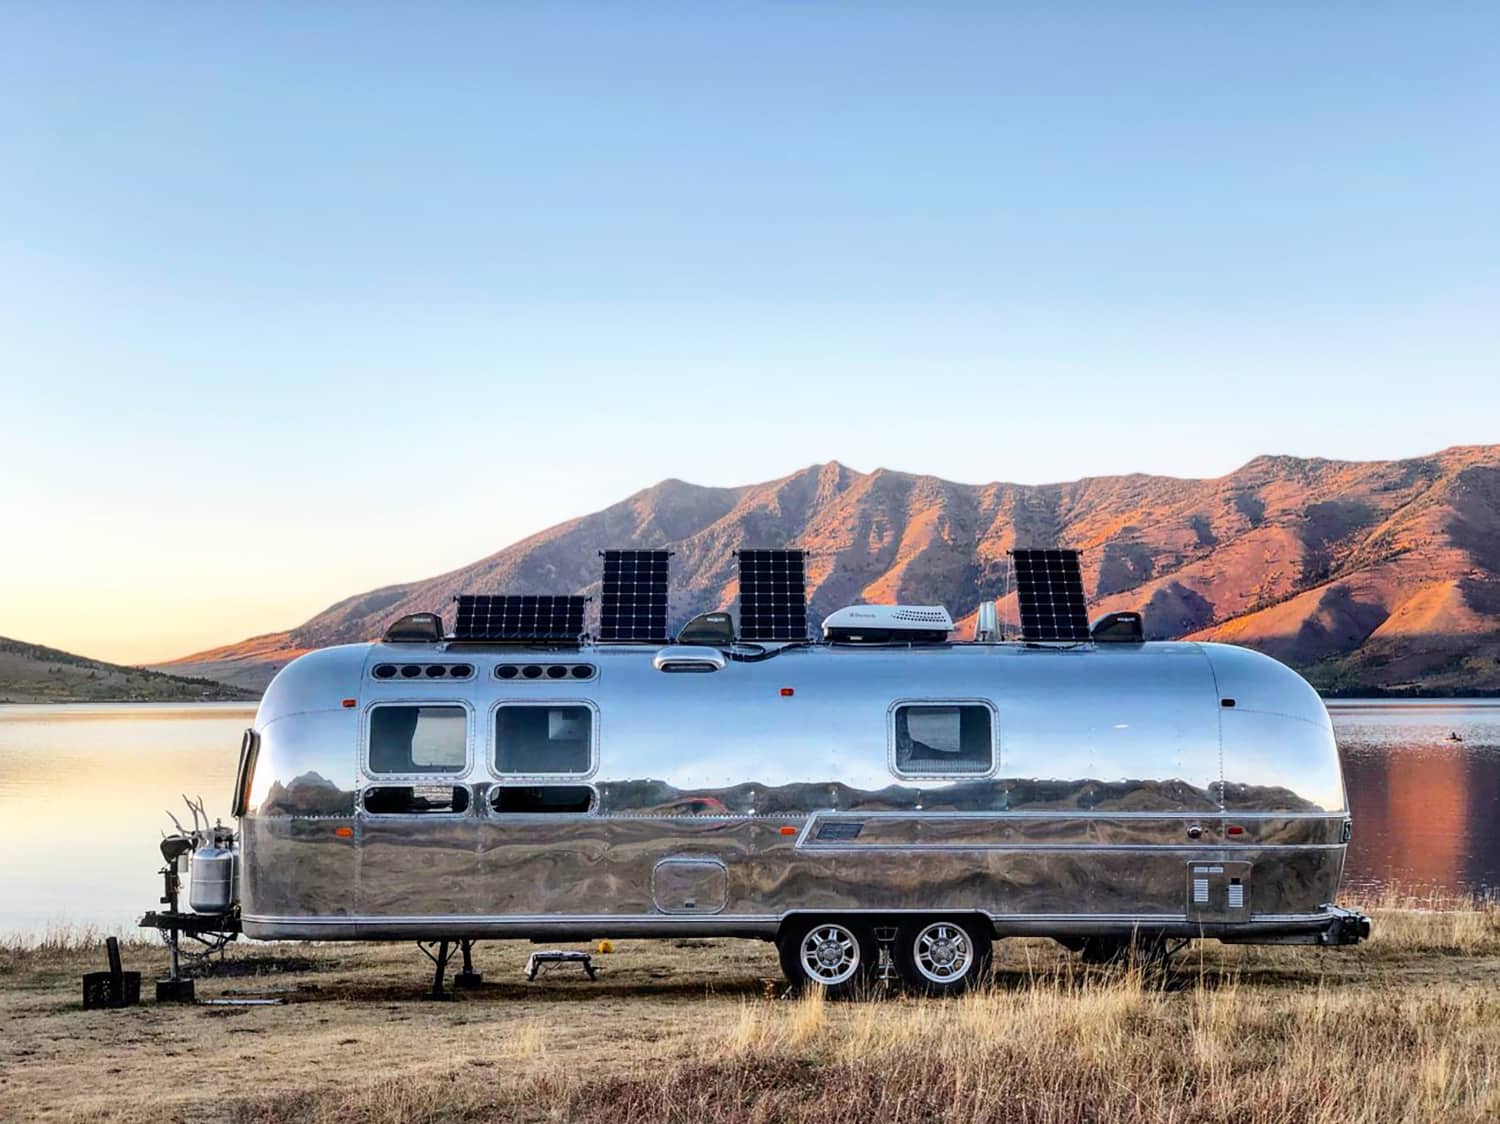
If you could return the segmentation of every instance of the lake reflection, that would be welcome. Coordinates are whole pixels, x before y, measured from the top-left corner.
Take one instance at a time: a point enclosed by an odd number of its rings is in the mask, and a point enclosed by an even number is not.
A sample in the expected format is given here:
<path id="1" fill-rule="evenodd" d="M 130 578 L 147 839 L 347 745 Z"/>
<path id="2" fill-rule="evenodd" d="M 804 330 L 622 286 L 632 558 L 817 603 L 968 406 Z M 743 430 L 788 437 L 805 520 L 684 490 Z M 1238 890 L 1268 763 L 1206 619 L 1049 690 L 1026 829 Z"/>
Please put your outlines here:
<path id="1" fill-rule="evenodd" d="M 159 839 L 168 822 L 165 808 L 188 823 L 180 793 L 204 797 L 210 815 L 227 817 L 242 732 L 255 717 L 253 703 L 32 706 L 0 706 L 0 874 L 6 891 L 0 897 L 0 931 L 35 930 L 53 923 L 91 923 L 113 928 L 129 928 L 144 910 L 155 907 L 161 892 Z"/>
<path id="2" fill-rule="evenodd" d="M 1346 868 L 1346 885 L 1371 889 L 1393 884 L 1406 889 L 1485 894 L 1500 892 L 1500 702 L 1453 703 L 1445 701 L 1393 702 L 1329 703 L 1344 762 L 1347 788 L 1355 827 Z"/>
<path id="3" fill-rule="evenodd" d="M 233 704 L 0 706 L 0 870 L 5 892 L 0 897 L 0 931 L 36 931 L 56 922 L 128 928 L 160 895 L 158 842 L 168 808 L 183 817 L 182 793 L 205 796 L 210 815 L 226 816 L 242 731 L 254 717 L 254 706 Z M 1389 885 L 1442 893 L 1500 893 L 1500 702 L 1336 703 L 1330 705 L 1344 758 L 1355 827 L 1345 883 L 1362 891 Z"/>

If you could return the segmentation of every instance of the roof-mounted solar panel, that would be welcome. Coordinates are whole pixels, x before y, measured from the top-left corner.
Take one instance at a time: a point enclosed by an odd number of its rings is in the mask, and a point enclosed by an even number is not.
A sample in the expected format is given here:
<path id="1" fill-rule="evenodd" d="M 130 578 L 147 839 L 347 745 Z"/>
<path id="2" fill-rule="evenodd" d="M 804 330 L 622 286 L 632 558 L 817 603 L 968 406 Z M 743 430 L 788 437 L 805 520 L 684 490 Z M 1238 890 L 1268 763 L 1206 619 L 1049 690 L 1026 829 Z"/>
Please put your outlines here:
<path id="1" fill-rule="evenodd" d="M 805 552 L 800 550 L 742 550 L 738 552 L 739 568 L 740 638 L 747 641 L 800 641 L 808 638 L 806 607 Z"/>
<path id="2" fill-rule="evenodd" d="M 576 595 L 457 595 L 458 607 L 453 639 L 476 641 L 577 643 L 583 634 L 584 608 L 588 598 Z"/>
<path id="3" fill-rule="evenodd" d="M 1032 642 L 1077 642 L 1090 640 L 1089 625 L 1078 551 L 1061 549 L 1018 549 L 1010 551 L 1015 571 L 1022 641 Z"/>
<path id="4" fill-rule="evenodd" d="M 604 550 L 599 640 L 604 641 L 630 641 L 650 643 L 666 643 L 668 639 L 667 620 L 668 607 L 667 600 L 670 552 L 663 550 Z"/>

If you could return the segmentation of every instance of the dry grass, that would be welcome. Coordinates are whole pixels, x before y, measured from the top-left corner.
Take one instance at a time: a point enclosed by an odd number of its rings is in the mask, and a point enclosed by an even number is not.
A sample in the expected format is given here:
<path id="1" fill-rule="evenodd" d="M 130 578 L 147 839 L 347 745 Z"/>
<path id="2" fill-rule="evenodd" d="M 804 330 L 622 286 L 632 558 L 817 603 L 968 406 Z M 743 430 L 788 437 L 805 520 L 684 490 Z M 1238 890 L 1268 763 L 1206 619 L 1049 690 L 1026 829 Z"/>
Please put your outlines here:
<path id="1" fill-rule="evenodd" d="M 1200 941 L 1167 977 L 1085 967 L 1049 942 L 1001 941 L 993 985 L 955 1002 L 893 997 L 865 1003 L 764 999 L 761 978 L 777 971 L 770 947 L 750 941 L 622 942 L 595 984 L 563 974 L 528 985 L 518 977 L 528 944 L 481 945 L 486 986 L 447 1005 L 422 1002 L 424 960 L 403 946 L 263 946 L 236 949 L 228 966 L 257 975 L 223 974 L 199 981 L 201 995 L 283 990 L 287 1006 L 249 1009 L 146 1007 L 108 1014 L 77 1010 L 77 973 L 96 966 L 97 950 L 76 939 L 0 949 L 10 974 L 0 1000 L 0 1116 L 140 1120 L 229 1117 L 244 1122 L 567 1121 L 603 1122 L 916 1121 L 1218 1121 L 1248 1124 L 1406 1120 L 1478 1121 L 1500 1118 L 1500 906 L 1490 901 L 1459 910 L 1392 899 L 1375 904 L 1376 938 L 1357 949 L 1227 947 Z M 127 966 L 156 971 L 159 951 L 136 945 Z"/>

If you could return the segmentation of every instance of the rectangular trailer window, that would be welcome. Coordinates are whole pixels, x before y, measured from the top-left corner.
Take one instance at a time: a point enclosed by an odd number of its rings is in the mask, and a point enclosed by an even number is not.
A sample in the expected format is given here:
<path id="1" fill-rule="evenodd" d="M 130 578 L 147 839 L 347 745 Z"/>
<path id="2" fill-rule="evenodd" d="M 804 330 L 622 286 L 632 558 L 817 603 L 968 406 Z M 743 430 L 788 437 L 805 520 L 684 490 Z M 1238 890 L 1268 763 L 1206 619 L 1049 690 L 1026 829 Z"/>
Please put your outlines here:
<path id="1" fill-rule="evenodd" d="M 909 704 L 896 706 L 894 717 L 894 769 L 899 774 L 909 776 L 935 776 L 985 774 L 994 767 L 994 746 L 992 712 L 984 704 Z"/>
<path id="2" fill-rule="evenodd" d="M 585 775 L 593 769 L 594 710 L 586 704 L 505 704 L 497 708 L 495 723 L 495 771 L 501 775 L 524 776 Z"/>
<path id="3" fill-rule="evenodd" d="M 371 787 L 365 790 L 363 800 L 364 811 L 373 815 L 391 814 L 464 813 L 469 806 L 469 793 L 467 787 L 460 785 L 416 785 L 412 786 L 387 786 Z"/>
<path id="4" fill-rule="evenodd" d="M 506 785 L 491 789 L 491 805 L 495 812 L 505 814 L 586 814 L 593 807 L 593 791 L 589 786 L 576 785 L 515 786 Z"/>
<path id="5" fill-rule="evenodd" d="M 367 762 L 369 771 L 374 774 L 462 773 L 467 766 L 468 716 L 465 707 L 449 705 L 380 705 L 370 712 Z"/>

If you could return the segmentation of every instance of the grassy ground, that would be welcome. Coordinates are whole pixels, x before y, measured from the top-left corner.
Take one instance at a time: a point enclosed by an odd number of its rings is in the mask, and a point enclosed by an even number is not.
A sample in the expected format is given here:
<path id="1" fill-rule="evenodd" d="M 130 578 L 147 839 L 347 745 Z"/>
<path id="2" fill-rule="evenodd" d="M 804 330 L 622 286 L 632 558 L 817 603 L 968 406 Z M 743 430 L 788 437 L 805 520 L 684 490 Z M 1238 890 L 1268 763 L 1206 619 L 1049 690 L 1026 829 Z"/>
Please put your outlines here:
<path id="1" fill-rule="evenodd" d="M 79 976 L 103 966 L 102 948 L 88 933 L 0 947 L 0 1119 L 429 1121 L 509 1119 L 607 1121 L 1185 1121 L 1261 1122 L 1391 1120 L 1474 1121 L 1500 1119 L 1500 907 L 1416 911 L 1390 902 L 1375 911 L 1376 937 L 1358 949 L 1234 948 L 1204 941 L 1181 954 L 1173 973 L 1156 979 L 1121 969 L 1086 969 L 1050 941 L 1002 941 L 992 985 L 956 1002 L 891 997 L 863 1004 L 767 998 L 777 971 L 770 945 L 740 941 L 619 942 L 593 984 L 568 967 L 529 985 L 521 975 L 529 944 L 485 943 L 476 950 L 486 984 L 448 1004 L 423 1000 L 431 966 L 410 946 L 240 945 L 198 985 L 199 997 L 274 996 L 287 1000 L 277 1007 L 143 1007 L 103 1013 L 80 1010 Z M 125 965 L 150 979 L 166 965 L 159 945 L 128 945 Z"/>

